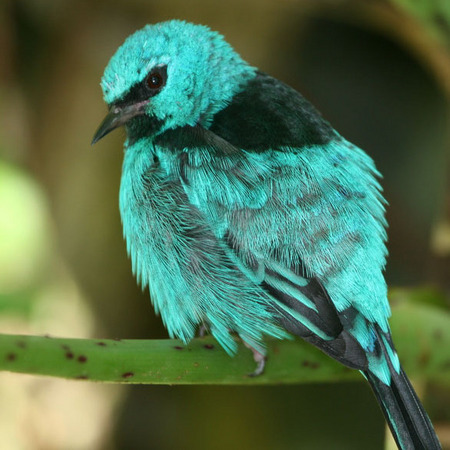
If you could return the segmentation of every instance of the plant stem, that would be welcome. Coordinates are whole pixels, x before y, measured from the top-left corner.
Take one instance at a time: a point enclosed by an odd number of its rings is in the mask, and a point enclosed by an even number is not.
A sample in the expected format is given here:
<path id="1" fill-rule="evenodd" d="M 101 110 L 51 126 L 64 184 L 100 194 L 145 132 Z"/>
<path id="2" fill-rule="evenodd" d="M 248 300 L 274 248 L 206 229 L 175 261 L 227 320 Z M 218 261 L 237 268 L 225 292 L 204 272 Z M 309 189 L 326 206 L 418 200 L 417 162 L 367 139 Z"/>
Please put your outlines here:
<path id="1" fill-rule="evenodd" d="M 252 385 L 346 381 L 363 379 L 358 373 L 341 365 L 309 344 L 298 339 L 281 341 L 268 341 L 268 358 L 265 373 L 257 377 L 247 376 L 256 368 L 251 353 L 240 343 L 237 355 L 231 358 L 223 351 L 212 337 L 196 338 L 187 347 L 177 340 L 135 340 L 75 339 L 33 336 L 0 335 L 0 370 L 23 373 L 114 383 L 171 384 L 193 384 Z M 404 304 L 397 308 L 391 322 L 394 337 L 401 360 L 411 377 L 426 380 L 436 380 L 450 385 L 450 317 L 439 308 L 410 304 Z"/>

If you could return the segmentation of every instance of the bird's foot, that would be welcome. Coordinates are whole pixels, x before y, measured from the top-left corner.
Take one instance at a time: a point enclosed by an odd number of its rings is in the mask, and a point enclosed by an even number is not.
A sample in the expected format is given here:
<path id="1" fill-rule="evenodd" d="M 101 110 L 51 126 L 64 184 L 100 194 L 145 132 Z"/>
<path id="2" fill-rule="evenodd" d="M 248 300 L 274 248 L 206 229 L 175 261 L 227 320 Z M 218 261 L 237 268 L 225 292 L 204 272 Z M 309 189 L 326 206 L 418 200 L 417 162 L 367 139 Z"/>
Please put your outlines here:
<path id="1" fill-rule="evenodd" d="M 248 344 L 244 342 L 244 345 L 252 351 L 254 360 L 256 364 L 256 368 L 255 369 L 252 373 L 248 374 L 248 376 L 253 377 L 259 376 L 263 374 L 265 367 L 266 360 L 266 356 Z"/>
<path id="2" fill-rule="evenodd" d="M 207 326 L 203 323 L 199 326 L 198 333 L 198 337 L 202 338 L 207 334 L 208 330 Z"/>

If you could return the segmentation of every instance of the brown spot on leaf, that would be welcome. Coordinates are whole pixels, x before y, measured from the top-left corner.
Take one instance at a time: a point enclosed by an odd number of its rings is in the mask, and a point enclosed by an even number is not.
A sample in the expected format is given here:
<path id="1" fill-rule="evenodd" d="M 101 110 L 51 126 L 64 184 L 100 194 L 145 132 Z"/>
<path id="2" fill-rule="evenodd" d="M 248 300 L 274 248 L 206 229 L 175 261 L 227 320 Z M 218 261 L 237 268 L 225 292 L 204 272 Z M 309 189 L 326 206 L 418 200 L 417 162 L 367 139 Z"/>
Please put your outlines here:
<path id="1" fill-rule="evenodd" d="M 68 351 L 65 355 L 67 359 L 72 359 L 74 358 L 74 354 L 72 352 Z"/>
<path id="2" fill-rule="evenodd" d="M 312 369 L 316 369 L 320 367 L 320 364 L 317 362 L 313 362 L 306 360 L 305 359 L 302 363 L 302 366 L 305 367 L 310 367 Z"/>
<path id="3" fill-rule="evenodd" d="M 183 350 L 183 347 L 181 346 L 174 346 L 174 349 L 179 350 Z"/>
<path id="4" fill-rule="evenodd" d="M 129 379 L 127 378 L 131 378 L 135 375 L 134 372 L 126 372 L 122 374 L 122 378 Z"/>
<path id="5" fill-rule="evenodd" d="M 97 342 L 97 344 L 96 345 L 104 347 L 108 345 L 104 342 Z"/>
<path id="6" fill-rule="evenodd" d="M 74 378 L 80 380 L 85 380 L 89 378 L 88 375 L 79 375 Z"/>
<path id="7" fill-rule="evenodd" d="M 423 351 L 419 356 L 419 361 L 420 365 L 424 366 L 427 365 L 430 359 L 431 355 L 429 351 Z"/>
<path id="8" fill-rule="evenodd" d="M 81 355 L 76 359 L 81 363 L 85 363 L 87 361 L 87 357 L 83 355 Z"/>
<path id="9" fill-rule="evenodd" d="M 26 348 L 26 342 L 24 341 L 17 341 L 16 344 L 18 347 L 23 349 Z"/>
<path id="10" fill-rule="evenodd" d="M 8 353 L 6 356 L 6 360 L 8 361 L 12 361 L 16 360 L 17 356 L 15 353 Z"/>
<path id="11" fill-rule="evenodd" d="M 209 350 L 214 349 L 214 345 L 212 344 L 206 344 L 205 343 L 204 348 Z"/>

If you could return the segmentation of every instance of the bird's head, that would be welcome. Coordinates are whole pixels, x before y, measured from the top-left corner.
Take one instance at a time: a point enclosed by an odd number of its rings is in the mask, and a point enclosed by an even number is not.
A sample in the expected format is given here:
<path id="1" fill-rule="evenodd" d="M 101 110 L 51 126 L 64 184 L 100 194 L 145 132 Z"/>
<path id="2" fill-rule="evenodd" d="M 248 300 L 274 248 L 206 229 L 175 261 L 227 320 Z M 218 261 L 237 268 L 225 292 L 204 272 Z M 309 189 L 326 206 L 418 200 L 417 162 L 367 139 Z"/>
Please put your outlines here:
<path id="1" fill-rule="evenodd" d="M 222 109 L 250 78 L 254 78 L 255 70 L 242 60 L 221 35 L 204 26 L 175 20 L 152 25 L 148 25 L 131 35 L 117 51 L 106 67 L 101 83 L 104 97 L 110 111 L 98 129 L 93 140 L 93 144 L 114 129 L 125 124 L 129 135 L 134 132 L 152 136 L 171 128 L 200 124 L 206 127 L 216 112 Z"/>

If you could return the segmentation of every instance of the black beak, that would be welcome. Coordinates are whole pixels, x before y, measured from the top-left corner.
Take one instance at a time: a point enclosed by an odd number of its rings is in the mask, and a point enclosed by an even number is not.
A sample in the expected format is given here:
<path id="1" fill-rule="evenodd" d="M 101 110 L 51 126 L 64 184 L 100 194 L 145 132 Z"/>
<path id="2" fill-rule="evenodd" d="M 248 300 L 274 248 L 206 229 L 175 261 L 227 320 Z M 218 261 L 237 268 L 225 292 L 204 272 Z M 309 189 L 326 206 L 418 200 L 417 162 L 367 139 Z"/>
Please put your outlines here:
<path id="1" fill-rule="evenodd" d="M 145 106 L 147 105 L 148 101 L 138 103 L 121 107 L 117 106 L 113 106 L 110 111 L 104 119 L 97 130 L 92 140 L 91 145 L 92 145 L 99 141 L 99 140 L 118 127 L 122 126 L 132 118 L 141 115 L 145 113 Z"/>

